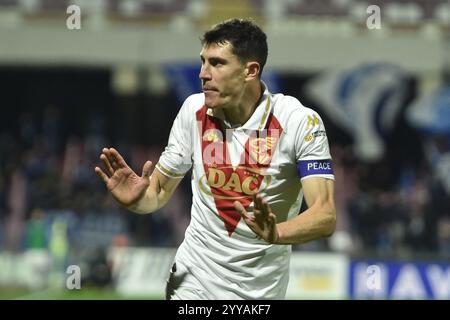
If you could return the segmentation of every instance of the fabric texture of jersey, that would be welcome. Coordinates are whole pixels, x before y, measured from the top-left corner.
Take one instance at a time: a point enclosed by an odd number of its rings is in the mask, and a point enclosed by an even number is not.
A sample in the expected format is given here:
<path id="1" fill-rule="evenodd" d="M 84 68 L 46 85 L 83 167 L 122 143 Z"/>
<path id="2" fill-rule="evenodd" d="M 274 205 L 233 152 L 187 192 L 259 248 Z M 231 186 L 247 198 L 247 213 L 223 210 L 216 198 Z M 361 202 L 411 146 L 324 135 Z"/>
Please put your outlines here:
<path id="1" fill-rule="evenodd" d="M 291 245 L 271 245 L 256 237 L 234 208 L 234 201 L 240 201 L 251 215 L 253 208 L 252 195 L 257 191 L 267 199 L 279 223 L 298 215 L 303 197 L 301 181 L 313 177 L 334 178 L 331 168 L 331 159 L 326 133 L 320 116 L 314 111 L 302 105 L 296 98 L 280 94 L 272 94 L 266 89 L 250 119 L 243 126 L 230 126 L 221 109 L 208 109 L 204 104 L 204 94 L 195 94 L 186 99 L 174 122 L 166 148 L 155 167 L 163 174 L 172 178 L 181 178 L 192 168 L 192 187 L 193 197 L 190 223 L 175 258 L 175 267 L 170 273 L 168 291 L 182 288 L 190 299 L 194 291 L 199 298 L 218 299 L 283 299 L 287 290 Z M 182 298 L 180 294 L 168 294 L 175 298 Z"/>

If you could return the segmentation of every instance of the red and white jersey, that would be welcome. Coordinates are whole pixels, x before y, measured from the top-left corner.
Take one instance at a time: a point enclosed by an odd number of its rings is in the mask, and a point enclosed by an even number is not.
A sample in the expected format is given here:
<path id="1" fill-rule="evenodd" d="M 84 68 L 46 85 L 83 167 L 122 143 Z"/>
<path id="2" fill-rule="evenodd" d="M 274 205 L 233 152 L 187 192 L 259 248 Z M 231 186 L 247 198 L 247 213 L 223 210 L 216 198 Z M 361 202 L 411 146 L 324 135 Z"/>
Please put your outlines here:
<path id="1" fill-rule="evenodd" d="M 204 93 L 194 94 L 187 98 L 174 122 L 166 149 L 162 154 L 156 167 L 162 174 L 172 178 L 181 178 L 192 168 L 192 180 L 193 202 L 191 210 L 191 221 L 186 231 L 184 242 L 180 245 L 176 256 L 177 272 L 183 273 L 181 286 L 204 290 L 204 297 L 212 299 L 284 299 L 288 281 L 291 245 L 271 245 L 256 237 L 234 208 L 234 201 L 240 201 L 251 215 L 253 206 L 252 195 L 257 192 L 267 199 L 279 222 L 298 216 L 303 196 L 301 181 L 313 176 L 334 179 L 327 137 L 321 118 L 316 112 L 302 105 L 296 98 L 280 94 L 272 94 L 266 89 L 257 107 L 249 120 L 242 126 L 232 126 L 227 122 L 222 109 L 208 109 L 204 104 Z"/>

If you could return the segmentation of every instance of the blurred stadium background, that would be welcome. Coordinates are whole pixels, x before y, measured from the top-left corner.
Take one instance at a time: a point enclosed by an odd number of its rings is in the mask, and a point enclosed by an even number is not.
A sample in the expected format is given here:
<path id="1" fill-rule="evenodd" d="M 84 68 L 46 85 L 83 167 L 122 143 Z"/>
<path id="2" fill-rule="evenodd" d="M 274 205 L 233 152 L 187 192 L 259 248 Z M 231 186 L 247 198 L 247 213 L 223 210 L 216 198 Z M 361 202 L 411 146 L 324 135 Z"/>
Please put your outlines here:
<path id="1" fill-rule="evenodd" d="M 269 57 L 264 77 L 272 92 L 281 92 L 297 97 L 302 103 L 319 111 L 325 122 L 334 160 L 338 225 L 335 234 L 329 238 L 294 247 L 288 298 L 357 299 L 450 299 L 450 1 L 438 0 L 119 0 L 0 0 L 0 299 L 160 299 L 164 297 L 164 281 L 175 249 L 181 242 L 190 217 L 190 178 L 186 177 L 171 201 L 161 212 L 146 216 L 132 214 L 117 206 L 93 171 L 102 147 L 113 146 L 120 150 L 134 169 L 139 171 L 146 159 L 156 162 L 166 143 L 171 124 L 184 98 L 200 89 L 198 80 L 200 36 L 205 28 L 228 17 L 253 17 L 268 33 Z M 70 30 L 66 27 L 67 7 L 73 3 L 81 8 L 81 30 Z M 381 29 L 368 29 L 368 5 L 377 5 L 381 10 Z M 81 289 L 69 290 L 66 286 L 73 274 L 65 272 L 70 265 L 80 266 Z"/>

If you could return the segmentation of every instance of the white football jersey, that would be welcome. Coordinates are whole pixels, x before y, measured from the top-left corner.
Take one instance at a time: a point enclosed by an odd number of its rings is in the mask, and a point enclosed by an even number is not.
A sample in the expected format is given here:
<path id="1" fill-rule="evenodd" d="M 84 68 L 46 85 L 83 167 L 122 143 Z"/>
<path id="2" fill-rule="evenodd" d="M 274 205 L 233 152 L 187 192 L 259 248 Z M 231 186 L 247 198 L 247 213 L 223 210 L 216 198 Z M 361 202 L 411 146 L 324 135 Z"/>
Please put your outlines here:
<path id="1" fill-rule="evenodd" d="M 163 174 L 172 178 L 181 178 L 192 168 L 192 183 L 193 201 L 191 211 L 191 221 L 186 231 L 184 241 L 179 247 L 169 281 L 170 289 L 184 288 L 193 294 L 184 296 L 211 299 L 283 299 L 287 290 L 291 245 L 271 245 L 258 238 L 234 208 L 234 201 L 240 201 L 251 215 L 253 207 L 252 195 L 257 192 L 267 199 L 279 223 L 298 216 L 303 196 L 301 181 L 313 176 L 334 179 L 327 137 L 321 118 L 316 112 L 302 105 L 296 98 L 280 94 L 272 94 L 266 89 L 257 107 L 249 120 L 242 126 L 232 126 L 227 122 L 221 109 L 208 109 L 204 104 L 204 93 L 194 94 L 186 99 L 174 122 L 166 148 L 155 167 Z"/>

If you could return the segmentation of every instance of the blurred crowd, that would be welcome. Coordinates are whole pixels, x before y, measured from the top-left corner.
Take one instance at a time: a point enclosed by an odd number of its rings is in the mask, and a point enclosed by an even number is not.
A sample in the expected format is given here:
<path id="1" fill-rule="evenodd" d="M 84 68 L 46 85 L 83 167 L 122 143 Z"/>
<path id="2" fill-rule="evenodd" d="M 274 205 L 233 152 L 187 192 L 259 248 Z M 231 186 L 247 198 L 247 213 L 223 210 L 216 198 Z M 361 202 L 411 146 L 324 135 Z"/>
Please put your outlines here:
<path id="1" fill-rule="evenodd" d="M 181 243 L 190 218 L 191 193 L 190 188 L 190 175 L 186 176 L 170 202 L 159 212 L 149 215 L 140 215 L 128 212 L 117 204 L 107 191 L 103 183 L 94 173 L 94 167 L 99 164 L 99 157 L 102 147 L 113 146 L 120 151 L 133 169 L 139 173 L 144 162 L 148 159 L 156 163 L 165 143 L 175 113 L 160 114 L 154 119 L 155 125 L 164 124 L 167 128 L 159 138 L 154 138 L 157 144 L 136 142 L 111 138 L 103 130 L 87 130 L 84 135 L 64 134 L 65 117 L 59 108 L 50 106 L 37 118 L 35 113 L 25 111 L 18 113 L 18 118 L 9 120 L 17 123 L 17 130 L 2 131 L 0 135 L 0 249 L 12 252 L 19 252 L 29 248 L 47 248 L 56 255 L 69 252 L 78 257 L 87 252 L 111 246 L 155 246 L 174 247 Z M 315 250 L 393 256 L 420 254 L 448 257 L 450 253 L 450 193 L 421 148 L 421 137 L 398 132 L 402 144 L 411 146 L 402 151 L 400 144 L 387 145 L 386 155 L 375 163 L 368 163 L 358 160 L 350 144 L 335 138 L 339 133 L 324 116 L 325 125 L 329 127 L 329 136 L 336 179 L 336 198 L 338 217 L 337 229 L 333 237 L 293 247 L 297 250 Z M 435 137 L 433 142 L 444 150 L 450 150 L 448 137 Z M 96 122 L 100 119 L 84 119 Z M 151 120 L 147 125 L 152 126 Z"/>
<path id="2" fill-rule="evenodd" d="M 17 120 L 19 130 L 0 133 L 0 251 L 21 252 L 27 249 L 47 249 L 54 255 L 77 259 L 87 256 L 92 257 L 94 253 L 106 249 L 112 245 L 125 246 L 161 246 L 172 247 L 181 243 L 189 218 L 190 199 L 183 186 L 176 193 L 169 204 L 156 215 L 139 215 L 130 213 L 118 205 L 107 191 L 103 183 L 95 174 L 94 167 L 99 165 L 99 155 L 103 147 L 112 145 L 105 135 L 94 132 L 87 133 L 85 137 L 69 135 L 64 139 L 64 121 L 60 110 L 52 106 L 45 109 L 40 122 L 32 112 L 21 112 Z M 113 145 L 119 149 L 133 168 L 139 171 L 145 161 L 150 158 L 155 164 L 163 147 L 160 146 L 144 146 L 136 144 Z"/>

